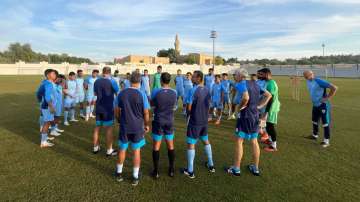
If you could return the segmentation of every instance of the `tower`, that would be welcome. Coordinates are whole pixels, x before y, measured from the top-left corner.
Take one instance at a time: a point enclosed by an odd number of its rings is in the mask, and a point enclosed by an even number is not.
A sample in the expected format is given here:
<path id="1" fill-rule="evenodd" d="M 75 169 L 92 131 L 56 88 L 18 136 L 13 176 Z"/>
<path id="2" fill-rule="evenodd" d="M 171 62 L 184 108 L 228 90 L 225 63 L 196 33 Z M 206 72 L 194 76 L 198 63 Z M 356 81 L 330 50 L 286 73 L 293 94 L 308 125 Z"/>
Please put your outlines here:
<path id="1" fill-rule="evenodd" d="M 179 39 L 178 34 L 176 34 L 174 46 L 175 46 L 175 50 L 177 55 L 180 55 L 180 43 Z"/>

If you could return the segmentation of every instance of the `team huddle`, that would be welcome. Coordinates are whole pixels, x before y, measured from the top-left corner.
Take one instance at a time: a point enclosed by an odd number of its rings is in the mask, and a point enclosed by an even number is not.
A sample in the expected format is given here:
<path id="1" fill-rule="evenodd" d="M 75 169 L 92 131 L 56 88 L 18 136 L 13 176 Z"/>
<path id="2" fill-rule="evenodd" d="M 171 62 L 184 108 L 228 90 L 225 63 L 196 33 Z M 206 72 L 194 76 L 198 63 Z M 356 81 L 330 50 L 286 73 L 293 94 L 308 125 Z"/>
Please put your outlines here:
<path id="1" fill-rule="evenodd" d="M 235 151 L 233 164 L 225 168 L 225 172 L 235 176 L 240 176 L 241 172 L 240 168 L 243 154 L 243 140 L 250 140 L 253 154 L 253 163 L 248 166 L 249 171 L 256 176 L 260 175 L 259 163 L 260 151 L 258 138 L 260 134 L 260 141 L 267 146 L 263 149 L 268 152 L 274 152 L 278 151 L 276 126 L 280 109 L 278 84 L 273 79 L 269 68 L 258 69 L 257 74 L 249 76 L 245 69 L 236 70 L 233 74 L 233 80 L 229 80 L 229 74 L 214 75 L 214 70 L 210 68 L 206 76 L 201 71 L 187 72 L 184 76 L 179 69 L 175 78 L 175 89 L 171 88 L 172 75 L 163 71 L 159 65 L 151 86 L 150 78 L 146 69 L 142 76 L 139 70 L 126 74 L 126 78 L 121 78 L 116 70 L 113 76 L 109 67 L 104 67 L 100 76 L 98 70 L 93 70 L 91 75 L 84 78 L 82 70 L 69 73 L 68 78 L 52 69 L 46 69 L 45 74 L 46 79 L 42 81 L 36 93 L 40 106 L 41 111 L 40 116 L 41 148 L 55 146 L 51 141 L 65 131 L 58 128 L 62 116 L 65 127 L 77 122 L 76 109 L 80 108 L 79 116 L 86 121 L 94 117 L 96 125 L 93 134 L 93 153 L 97 154 L 101 150 L 99 138 L 102 127 L 106 132 L 106 156 L 117 156 L 115 175 L 118 182 L 123 181 L 123 169 L 127 151 L 129 147 L 133 150 L 133 178 L 132 185 L 137 186 L 140 180 L 141 148 L 146 145 L 145 134 L 151 132 L 153 142 L 152 146 L 153 170 L 151 174 L 155 179 L 159 178 L 160 147 L 163 139 L 166 143 L 169 163 L 167 176 L 174 177 L 175 173 L 174 118 L 175 111 L 179 108 L 178 103 L 180 99 L 183 105 L 182 109 L 187 125 L 186 139 L 187 147 L 187 165 L 180 169 L 181 173 L 191 178 L 195 178 L 194 169 L 195 147 L 199 139 L 203 143 L 207 161 L 204 167 L 211 173 L 215 173 L 215 168 L 209 136 L 208 125 L 212 121 L 220 127 L 223 113 L 229 119 L 236 119 L 235 132 Z M 313 134 L 308 138 L 316 140 L 319 132 L 318 125 L 321 118 L 324 130 L 324 139 L 321 144 L 324 148 L 329 146 L 330 132 L 330 111 L 329 98 L 335 95 L 337 87 L 330 83 L 317 77 L 310 71 L 304 71 L 313 104 L 312 114 Z M 116 120 L 119 124 L 118 149 L 113 149 L 113 127 Z"/>

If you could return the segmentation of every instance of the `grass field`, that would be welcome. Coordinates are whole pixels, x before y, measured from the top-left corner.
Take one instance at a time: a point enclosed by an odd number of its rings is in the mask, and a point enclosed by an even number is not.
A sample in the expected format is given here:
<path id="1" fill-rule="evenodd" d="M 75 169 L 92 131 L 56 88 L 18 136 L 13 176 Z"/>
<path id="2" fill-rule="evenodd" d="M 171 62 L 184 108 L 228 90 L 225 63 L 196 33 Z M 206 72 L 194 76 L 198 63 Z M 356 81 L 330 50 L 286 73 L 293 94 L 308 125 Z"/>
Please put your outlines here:
<path id="1" fill-rule="evenodd" d="M 150 135 L 147 136 L 148 143 L 143 151 L 142 169 L 143 177 L 139 185 L 133 188 L 130 184 L 131 171 L 131 159 L 127 160 L 124 170 L 127 180 L 122 183 L 116 183 L 112 175 L 115 165 L 115 158 L 106 158 L 103 153 L 97 155 L 91 154 L 93 121 L 87 123 L 83 121 L 65 128 L 65 134 L 55 139 L 55 147 L 48 149 L 39 149 L 38 109 L 34 94 L 41 77 L 29 76 L 0 76 L 0 201 L 14 200 L 29 201 L 159 201 L 290 201 L 360 201 L 360 132 L 360 80 L 346 79 L 331 79 L 340 89 L 333 101 L 333 124 L 331 147 L 324 149 L 319 146 L 320 141 L 316 142 L 303 138 L 311 133 L 311 106 L 303 81 L 301 90 L 302 102 L 292 101 L 288 77 L 277 77 L 282 105 L 278 127 L 278 143 L 279 151 L 275 153 L 262 153 L 260 165 L 262 176 L 254 177 L 246 170 L 246 165 L 251 162 L 251 153 L 246 143 L 241 177 L 232 177 L 224 173 L 222 168 L 232 162 L 234 144 L 232 140 L 235 121 L 224 121 L 220 127 L 211 125 L 209 131 L 217 172 L 210 175 L 203 166 L 205 159 L 202 144 L 197 145 L 195 168 L 196 179 L 189 179 L 178 174 L 172 179 L 166 176 L 167 166 L 167 153 L 163 144 L 161 155 L 161 178 L 155 182 L 148 174 L 152 168 Z M 176 147 L 177 155 L 176 164 L 177 168 L 186 165 L 185 122 L 178 112 L 176 118 Z M 114 133 L 117 137 L 118 127 Z"/>

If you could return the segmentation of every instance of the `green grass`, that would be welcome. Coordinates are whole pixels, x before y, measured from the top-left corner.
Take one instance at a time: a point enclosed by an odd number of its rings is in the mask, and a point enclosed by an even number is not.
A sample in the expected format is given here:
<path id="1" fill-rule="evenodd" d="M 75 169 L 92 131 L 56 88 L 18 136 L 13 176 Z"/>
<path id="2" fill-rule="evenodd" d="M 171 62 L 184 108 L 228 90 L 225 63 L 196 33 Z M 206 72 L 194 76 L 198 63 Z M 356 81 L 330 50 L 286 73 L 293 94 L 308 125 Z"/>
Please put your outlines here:
<path id="1" fill-rule="evenodd" d="M 142 153 L 142 167 L 143 177 L 139 186 L 134 188 L 130 185 L 131 167 L 131 158 L 126 161 L 124 173 L 127 179 L 122 183 L 115 182 L 112 175 L 115 165 L 115 158 L 106 158 L 103 153 L 96 155 L 91 154 L 93 121 L 87 123 L 81 122 L 65 128 L 65 134 L 55 139 L 55 147 L 48 149 L 39 149 L 38 115 L 39 115 L 34 93 L 40 81 L 40 77 L 30 76 L 0 76 L 0 201 L 12 200 L 31 201 L 133 201 L 137 200 L 146 201 L 233 201 L 237 200 L 260 201 L 360 201 L 360 156 L 359 152 L 360 132 L 359 118 L 360 108 L 360 80 L 346 79 L 331 79 L 339 88 L 339 92 L 333 100 L 333 114 L 334 126 L 332 131 L 333 137 L 331 141 L 332 146 L 326 149 L 320 148 L 319 143 L 302 138 L 311 133 L 311 106 L 303 81 L 301 90 L 302 102 L 292 101 L 288 77 L 277 77 L 280 89 L 280 97 L 282 105 L 278 127 L 278 140 L 279 152 L 270 154 L 262 152 L 261 157 L 262 177 L 254 177 L 246 170 L 246 165 L 251 162 L 251 153 L 247 142 L 243 161 L 241 177 L 228 176 L 222 171 L 223 167 L 232 163 L 234 121 L 224 121 L 220 127 L 210 126 L 209 134 L 217 170 L 216 174 L 209 174 L 203 166 L 205 159 L 202 145 L 198 143 L 195 166 L 196 178 L 192 180 L 178 174 L 173 180 L 166 176 L 167 164 L 167 156 L 164 144 L 161 153 L 161 178 L 155 182 L 148 174 L 152 168 L 150 135 L 146 135 L 148 142 Z M 186 165 L 185 122 L 179 113 L 176 116 L 176 149 L 177 155 L 176 164 L 177 168 Z M 118 127 L 114 133 L 117 137 Z"/>

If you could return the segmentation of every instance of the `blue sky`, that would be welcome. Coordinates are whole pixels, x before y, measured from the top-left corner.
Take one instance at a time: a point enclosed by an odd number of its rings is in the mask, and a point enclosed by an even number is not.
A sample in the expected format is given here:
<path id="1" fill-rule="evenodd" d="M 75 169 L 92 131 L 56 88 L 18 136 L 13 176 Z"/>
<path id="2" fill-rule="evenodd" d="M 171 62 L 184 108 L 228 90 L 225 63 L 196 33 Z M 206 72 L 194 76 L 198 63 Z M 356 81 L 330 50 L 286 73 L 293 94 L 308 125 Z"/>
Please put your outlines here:
<path id="1" fill-rule="evenodd" d="M 31 43 L 34 50 L 46 53 L 67 53 L 78 56 L 88 57 L 96 61 L 111 61 L 115 57 L 125 56 L 129 54 L 155 55 L 159 49 L 173 47 L 175 33 L 179 34 L 182 53 L 196 52 L 211 53 L 212 45 L 209 35 L 211 29 L 217 30 L 219 35 L 216 44 L 217 55 L 225 57 L 237 57 L 241 59 L 268 58 L 298 58 L 322 54 L 321 43 L 326 43 L 326 54 L 360 54 L 360 0 L 224 0 L 220 1 L 208 0 L 103 0 L 26 0 L 0 0 L 0 50 L 6 49 L 9 43 L 14 42 Z"/>

